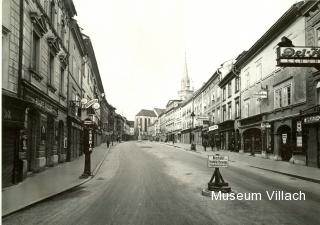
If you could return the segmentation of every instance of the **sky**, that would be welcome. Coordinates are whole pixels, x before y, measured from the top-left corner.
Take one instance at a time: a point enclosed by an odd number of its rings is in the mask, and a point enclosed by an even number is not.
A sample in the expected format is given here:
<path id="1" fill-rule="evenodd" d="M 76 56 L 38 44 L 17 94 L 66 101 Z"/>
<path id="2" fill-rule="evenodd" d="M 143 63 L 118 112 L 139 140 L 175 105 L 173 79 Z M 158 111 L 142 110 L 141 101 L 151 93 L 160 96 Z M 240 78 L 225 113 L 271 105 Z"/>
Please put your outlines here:
<path id="1" fill-rule="evenodd" d="M 185 62 L 187 62 L 188 73 L 195 91 L 201 87 L 211 76 L 222 63 L 235 57 L 245 50 L 249 49 L 281 16 L 297 0 L 267 0 L 261 1 L 251 0 L 133 0 L 73 0 L 77 13 L 76 19 L 83 33 L 91 37 L 107 101 L 116 108 L 118 113 L 133 121 L 135 116 L 141 109 L 164 108 L 169 100 L 178 98 L 177 92 L 180 88 L 180 82 L 184 72 Z"/>

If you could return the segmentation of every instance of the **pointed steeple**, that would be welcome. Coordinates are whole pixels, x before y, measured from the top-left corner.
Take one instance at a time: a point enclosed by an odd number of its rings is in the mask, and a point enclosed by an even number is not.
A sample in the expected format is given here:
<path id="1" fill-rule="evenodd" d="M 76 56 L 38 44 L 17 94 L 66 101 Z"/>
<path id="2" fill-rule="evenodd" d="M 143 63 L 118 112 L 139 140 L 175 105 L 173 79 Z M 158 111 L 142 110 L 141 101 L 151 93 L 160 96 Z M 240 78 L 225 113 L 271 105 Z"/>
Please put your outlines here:
<path id="1" fill-rule="evenodd" d="M 191 94 L 192 96 L 193 90 L 191 90 L 190 80 L 188 72 L 187 62 L 186 51 L 185 52 L 185 60 L 183 73 L 181 81 L 181 88 L 179 92 L 178 93 L 181 100 L 184 100 L 187 99 Z"/>
<path id="2" fill-rule="evenodd" d="M 184 67 L 183 76 L 181 82 L 181 90 L 190 90 L 190 79 L 188 73 L 187 60 L 186 55 L 186 51 L 185 53 L 185 63 Z"/>

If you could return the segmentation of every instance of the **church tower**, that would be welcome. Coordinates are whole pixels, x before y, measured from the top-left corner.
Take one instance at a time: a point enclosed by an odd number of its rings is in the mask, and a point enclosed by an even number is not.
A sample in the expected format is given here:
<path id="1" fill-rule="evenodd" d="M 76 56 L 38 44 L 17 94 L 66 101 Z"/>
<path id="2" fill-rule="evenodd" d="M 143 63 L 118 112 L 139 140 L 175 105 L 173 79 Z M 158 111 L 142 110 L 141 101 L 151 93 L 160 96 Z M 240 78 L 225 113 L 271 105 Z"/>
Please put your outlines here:
<path id="1" fill-rule="evenodd" d="M 190 79 L 188 73 L 187 62 L 186 57 L 186 53 L 185 56 L 185 62 L 183 75 L 181 81 L 181 88 L 179 92 L 178 90 L 178 93 L 180 100 L 185 100 L 192 96 L 193 92 L 192 88 L 191 90 Z"/>

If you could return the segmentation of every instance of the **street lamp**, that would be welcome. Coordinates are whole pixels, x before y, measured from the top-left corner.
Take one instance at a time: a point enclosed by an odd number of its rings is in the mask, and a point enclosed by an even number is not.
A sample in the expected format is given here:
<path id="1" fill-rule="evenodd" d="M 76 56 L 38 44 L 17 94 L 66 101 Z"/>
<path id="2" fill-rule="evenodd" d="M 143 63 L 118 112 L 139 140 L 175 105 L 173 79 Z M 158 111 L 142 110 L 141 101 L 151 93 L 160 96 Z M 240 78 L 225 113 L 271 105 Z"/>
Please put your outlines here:
<path id="1" fill-rule="evenodd" d="M 92 175 L 91 170 L 91 154 L 93 150 L 94 144 L 93 139 L 94 141 L 94 130 L 95 130 L 97 126 L 94 122 L 93 117 L 89 117 L 91 116 L 89 114 L 88 117 L 83 121 L 84 131 L 83 135 L 84 143 L 84 150 L 85 160 L 84 171 L 80 178 L 86 178 Z M 82 105 L 81 109 L 84 110 L 91 111 L 91 112 L 99 109 L 100 107 L 99 100 L 97 99 L 93 99 L 88 102 L 88 100 L 84 98 L 81 101 L 81 105 Z"/>
<path id="2" fill-rule="evenodd" d="M 196 150 L 196 146 L 194 142 L 194 135 L 193 131 L 194 127 L 194 119 L 195 115 L 193 111 L 191 114 L 192 119 L 192 123 L 191 134 L 190 132 L 191 136 L 191 150 L 197 151 Z"/>

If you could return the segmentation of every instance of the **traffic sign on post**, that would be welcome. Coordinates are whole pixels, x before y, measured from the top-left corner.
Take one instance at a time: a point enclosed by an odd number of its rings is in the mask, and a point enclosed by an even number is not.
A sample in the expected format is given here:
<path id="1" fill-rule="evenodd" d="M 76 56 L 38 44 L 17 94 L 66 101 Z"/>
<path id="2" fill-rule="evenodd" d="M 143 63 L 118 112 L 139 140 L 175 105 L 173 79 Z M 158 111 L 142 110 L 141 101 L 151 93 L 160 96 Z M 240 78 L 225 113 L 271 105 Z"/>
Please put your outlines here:
<path id="1" fill-rule="evenodd" d="M 228 167 L 228 156 L 224 156 L 216 154 L 217 155 L 208 155 L 208 160 L 207 164 L 209 168 L 220 168 L 224 167 L 224 168 Z"/>

